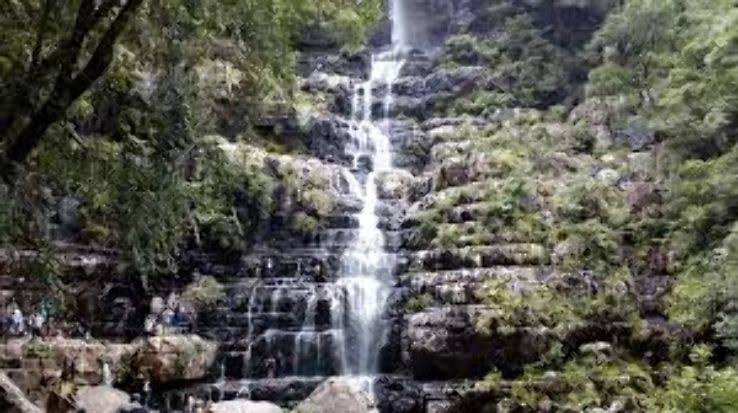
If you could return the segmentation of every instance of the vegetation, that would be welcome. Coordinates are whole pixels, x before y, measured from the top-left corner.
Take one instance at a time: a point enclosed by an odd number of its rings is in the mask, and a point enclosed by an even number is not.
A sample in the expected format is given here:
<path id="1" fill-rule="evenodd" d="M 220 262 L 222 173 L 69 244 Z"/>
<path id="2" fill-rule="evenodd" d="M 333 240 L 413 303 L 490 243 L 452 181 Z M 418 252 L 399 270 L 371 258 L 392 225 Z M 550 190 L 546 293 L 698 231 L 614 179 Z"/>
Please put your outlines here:
<path id="1" fill-rule="evenodd" d="M 432 157 L 438 166 L 426 196 L 404 224 L 413 229 L 403 247 L 416 250 L 434 249 L 465 263 L 485 260 L 545 267 L 541 277 L 498 276 L 484 283 L 473 299 L 484 309 L 475 326 L 480 336 L 493 339 L 525 332 L 542 336 L 546 350 L 514 372 L 508 391 L 492 404 L 500 411 L 586 411 L 598 408 L 616 411 L 734 411 L 738 401 L 738 123 L 738 10 L 734 0 L 644 0 L 577 2 L 516 2 L 489 0 L 484 40 L 472 31 L 449 38 L 435 62 L 446 68 L 480 66 L 485 82 L 433 108 L 438 116 L 487 118 L 486 126 L 457 127 L 432 138 L 445 147 L 416 142 L 408 150 L 415 159 Z M 228 261 L 279 232 L 311 240 L 338 208 L 330 167 L 301 158 L 307 142 L 281 131 L 283 121 L 301 124 L 307 114 L 324 112 L 332 103 L 297 91 L 295 50 L 319 45 L 350 53 L 361 46 L 383 10 L 381 0 L 163 1 L 159 0 L 91 1 L 10 0 L 0 8 L 0 82 L 0 176 L 0 248 L 40 252 L 11 271 L 48 287 L 51 306 L 62 309 L 69 299 L 54 252 L 58 240 L 117 254 L 125 265 L 115 270 L 148 281 L 179 275 L 184 251 L 193 247 Z M 222 301 L 224 288 L 212 277 L 203 277 L 188 286 L 184 299 L 204 309 Z M 588 10 L 586 27 L 567 30 L 565 15 L 544 15 L 560 5 Z M 405 312 L 420 312 L 439 304 L 427 293 L 407 298 Z M 522 246 L 499 251 L 500 257 L 481 257 L 483 245 Z M 487 381 L 500 382 L 502 376 L 492 371 Z"/>
<path id="2" fill-rule="evenodd" d="M 174 273 L 180 248 L 194 237 L 196 243 L 211 238 L 223 251 L 244 249 L 253 235 L 275 211 L 274 191 L 280 191 L 277 181 L 293 182 L 286 196 L 297 196 L 298 182 L 266 166 L 267 156 L 231 160 L 242 165 L 236 170 L 227 163 L 231 146 L 247 143 L 276 150 L 291 150 L 270 142 L 270 134 L 255 127 L 264 117 L 291 113 L 294 96 L 294 53 L 307 29 L 319 40 L 335 47 L 352 49 L 360 45 L 381 12 L 381 1 L 371 0 L 357 5 L 351 0 L 226 2 L 94 1 L 83 0 L 61 3 L 39 1 L 8 2 L 0 13 L 5 41 L 0 48 L 0 85 L 6 92 L 0 100 L 1 156 L 4 160 L 2 173 L 6 181 L 0 206 L 0 239 L 5 246 L 35 249 L 49 241 L 49 216 L 60 202 L 74 200 L 76 216 L 70 240 L 119 250 L 134 272 L 144 274 Z M 311 220 L 330 211 L 331 205 L 319 192 L 321 181 L 299 199 Z M 47 211 L 37 208 L 44 202 L 50 204 Z M 213 139 L 213 133 L 227 137 Z"/>
<path id="3" fill-rule="evenodd" d="M 206 276 L 187 286 L 187 287 L 182 296 L 182 297 L 186 302 L 191 303 L 198 309 L 205 309 L 212 308 L 225 298 L 225 294 L 223 286 L 212 276 Z"/>
<path id="4" fill-rule="evenodd" d="M 407 302 L 405 306 L 406 311 L 411 313 L 415 313 L 420 312 L 431 306 L 433 302 L 433 298 L 430 294 L 426 293 L 418 296 L 411 297 Z"/>
<path id="5" fill-rule="evenodd" d="M 418 222 L 409 247 L 446 249 L 511 242 L 534 242 L 551 252 L 553 271 L 545 280 L 496 279 L 487 283 L 479 295 L 491 309 L 477 321 L 477 329 L 493 338 L 537 328 L 551 340 L 546 353 L 513 380 L 511 396 L 493 407 L 504 411 L 609 409 L 614 403 L 627 411 L 734 411 L 736 404 L 734 361 L 738 355 L 738 275 L 736 233 L 738 222 L 736 107 L 738 52 L 737 10 L 731 1 L 628 0 L 614 7 L 587 42 L 569 43 L 558 41 L 555 25 L 542 32 L 535 12 L 518 5 L 496 5 L 491 14 L 497 29 L 493 38 L 479 39 L 467 34 L 448 39 L 441 59 L 446 66 L 484 66 L 489 72 L 487 90 L 477 89 L 439 109 L 440 114 L 491 117 L 486 129 L 460 128 L 444 141 L 471 143 L 470 153 L 483 160 L 480 172 L 464 181 L 442 187 L 413 217 Z M 617 326 L 623 330 L 609 333 L 612 350 L 607 358 L 595 357 L 578 347 L 577 334 L 603 334 L 585 326 Z M 643 320 L 652 316 L 672 328 L 656 358 L 645 360 L 641 346 L 653 345 L 659 327 Z M 638 291 L 650 277 L 669 280 L 655 309 Z M 577 67 L 589 70 L 588 76 L 579 79 Z"/>

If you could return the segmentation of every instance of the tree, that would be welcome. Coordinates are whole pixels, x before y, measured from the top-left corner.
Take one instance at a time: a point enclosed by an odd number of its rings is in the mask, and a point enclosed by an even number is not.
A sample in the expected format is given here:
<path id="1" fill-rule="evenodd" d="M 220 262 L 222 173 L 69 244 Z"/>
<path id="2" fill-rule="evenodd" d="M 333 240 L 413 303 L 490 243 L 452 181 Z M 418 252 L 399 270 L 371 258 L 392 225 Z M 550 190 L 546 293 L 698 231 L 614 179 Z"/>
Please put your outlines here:
<path id="1" fill-rule="evenodd" d="M 114 45 L 144 0 L 129 0 L 123 3 L 117 0 L 107 0 L 100 2 L 92 0 L 81 0 L 74 14 L 74 23 L 67 30 L 61 29 L 61 37 L 52 47 L 46 47 L 54 33 L 49 20 L 57 7 L 66 8 L 57 4 L 52 0 L 46 0 L 37 12 L 39 18 L 29 62 L 21 67 L 22 72 L 15 83 L 15 91 L 9 116 L 4 122 L 2 133 L 7 160 L 21 164 L 41 141 L 49 126 L 61 119 L 71 104 L 93 85 L 95 81 L 103 75 L 112 62 Z M 27 1 L 25 6 L 28 17 L 34 16 Z"/>

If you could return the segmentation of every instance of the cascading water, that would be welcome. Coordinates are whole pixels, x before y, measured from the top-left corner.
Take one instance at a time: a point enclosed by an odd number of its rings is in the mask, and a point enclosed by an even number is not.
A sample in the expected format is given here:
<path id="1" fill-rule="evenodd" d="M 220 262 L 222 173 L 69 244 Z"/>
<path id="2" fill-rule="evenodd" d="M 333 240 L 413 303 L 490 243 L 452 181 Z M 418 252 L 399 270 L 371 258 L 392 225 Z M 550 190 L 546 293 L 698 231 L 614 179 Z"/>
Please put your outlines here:
<path id="1" fill-rule="evenodd" d="M 392 85 L 398 77 L 403 64 L 402 55 L 407 43 L 403 22 L 403 15 L 399 0 L 391 1 L 392 29 L 392 48 L 388 51 L 373 55 L 369 80 L 354 87 L 352 102 L 351 134 L 354 142 L 351 152 L 355 161 L 355 177 L 351 185 L 364 204 L 358 216 L 359 225 L 357 238 L 342 256 L 342 277 L 339 282 L 344 294 L 344 313 L 333 314 L 344 333 L 342 357 L 343 374 L 362 376 L 379 373 L 379 354 L 387 334 L 382 319 L 386 303 L 390 295 L 395 256 L 385 251 L 385 238 L 379 226 L 377 211 L 379 205 L 377 180 L 392 169 L 392 155 L 388 121 L 392 103 Z M 381 100 L 382 114 L 376 117 L 374 112 L 375 94 L 379 89 L 384 91 Z"/>
<path id="2" fill-rule="evenodd" d="M 381 372 L 380 358 L 389 335 L 391 319 L 385 314 L 394 282 L 395 254 L 387 251 L 380 212 L 389 208 L 382 198 L 382 181 L 393 172 L 390 120 L 393 102 L 392 86 L 399 76 L 412 39 L 416 37 L 404 23 L 406 14 L 402 7 L 404 0 L 390 0 L 392 27 L 392 46 L 372 57 L 369 79 L 354 82 L 351 117 L 347 119 L 353 144 L 345 151 L 355 160 L 352 168 L 337 164 L 330 165 L 333 182 L 332 192 L 344 198 L 346 208 L 338 212 L 316 236 L 285 245 L 284 250 L 276 251 L 268 248 L 243 258 L 244 267 L 254 272 L 242 282 L 239 277 L 229 285 L 231 303 L 214 325 L 213 334 L 229 338 L 231 347 L 220 362 L 222 366 L 213 383 L 170 395 L 167 401 L 176 406 L 186 406 L 188 392 L 202 398 L 220 399 L 229 396 L 294 402 L 303 399 L 328 376 L 340 375 L 351 376 L 350 382 L 363 389 L 372 391 L 373 377 Z M 356 197 L 361 201 L 360 210 L 356 211 Z"/>

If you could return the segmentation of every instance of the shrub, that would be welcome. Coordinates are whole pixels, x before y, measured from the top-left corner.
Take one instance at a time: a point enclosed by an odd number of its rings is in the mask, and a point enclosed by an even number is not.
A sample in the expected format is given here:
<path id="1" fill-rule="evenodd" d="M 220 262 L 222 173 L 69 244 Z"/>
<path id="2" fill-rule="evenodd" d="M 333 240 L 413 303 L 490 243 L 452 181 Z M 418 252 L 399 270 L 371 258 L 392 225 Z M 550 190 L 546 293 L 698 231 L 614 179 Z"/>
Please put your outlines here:
<path id="1" fill-rule="evenodd" d="M 420 312 L 432 306 L 433 302 L 433 299 L 431 295 L 426 293 L 420 295 L 411 297 L 406 303 L 405 308 L 407 312 L 411 313 L 415 313 Z"/>
<path id="2" fill-rule="evenodd" d="M 188 285 L 182 296 L 183 300 L 192 304 L 199 310 L 204 310 L 212 308 L 222 301 L 225 297 L 224 287 L 212 276 L 205 276 L 194 282 Z"/>
<path id="3" fill-rule="evenodd" d="M 668 373 L 669 380 L 664 388 L 659 388 L 648 398 L 648 405 L 651 411 L 678 412 L 708 412 L 725 413 L 734 412 L 738 402 L 738 371 L 732 367 L 718 369 L 708 364 L 710 350 L 705 346 L 698 346 L 693 349 L 691 357 L 695 364 L 675 369 Z"/>

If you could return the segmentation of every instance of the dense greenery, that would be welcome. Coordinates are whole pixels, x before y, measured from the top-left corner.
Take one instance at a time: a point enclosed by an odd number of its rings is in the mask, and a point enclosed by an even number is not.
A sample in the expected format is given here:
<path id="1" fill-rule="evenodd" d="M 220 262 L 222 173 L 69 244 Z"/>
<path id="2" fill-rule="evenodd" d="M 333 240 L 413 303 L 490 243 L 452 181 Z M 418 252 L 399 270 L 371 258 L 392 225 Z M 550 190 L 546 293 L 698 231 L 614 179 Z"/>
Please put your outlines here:
<path id="1" fill-rule="evenodd" d="M 295 50 L 305 32 L 329 47 L 353 49 L 360 45 L 383 9 L 380 1 L 327 0 L 323 1 L 231 1 L 227 2 L 151 1 L 126 2 L 125 11 L 131 14 L 111 39 L 110 55 L 85 82 L 70 86 L 95 54 L 95 47 L 120 12 L 117 2 L 94 2 L 83 0 L 59 3 L 41 0 L 5 3 L 0 13 L 4 41 L 0 48 L 0 86 L 6 91 L 0 100 L 2 147 L 7 155 L 2 172 L 9 184 L 0 203 L 0 241 L 16 248 L 38 248 L 54 237 L 47 226 L 56 203 L 69 201 L 80 206 L 74 241 L 120 250 L 135 272 L 150 274 L 176 272 L 176 253 L 191 236 L 212 238 L 223 250 L 243 248 L 256 229 L 276 212 L 272 193 L 289 180 L 267 165 L 267 156 L 229 157 L 229 142 L 209 136 L 219 134 L 238 144 L 245 143 L 280 151 L 299 148 L 299 143 L 269 143 L 271 134 L 256 127 L 265 117 L 290 115 L 294 101 Z M 308 207 L 298 226 L 315 226 L 310 215 L 327 213 L 331 206 L 314 194 L 324 182 L 320 181 L 297 202 Z M 22 134 L 32 126 L 34 142 L 16 157 L 13 148 L 20 142 L 29 142 Z M 32 117 L 46 105 L 57 107 L 58 114 L 44 114 L 42 123 Z M 86 29 L 81 47 L 71 43 L 81 24 Z M 53 90 L 69 86 L 76 91 L 60 99 Z M 285 196 L 295 196 L 300 183 L 293 178 Z M 59 62 L 60 54 L 75 60 Z"/>
<path id="2" fill-rule="evenodd" d="M 489 0 L 490 36 L 482 40 L 469 33 L 450 37 L 438 58 L 443 67 L 481 66 L 489 82 L 436 108 L 439 116 L 488 116 L 487 127 L 460 127 L 441 139 L 452 149 L 437 155 L 443 165 L 433 184 L 436 193 L 413 218 L 418 223 L 405 246 L 414 249 L 455 250 L 493 244 L 524 243 L 550 266 L 544 281 L 499 278 L 487 283 L 475 294 L 491 310 L 475 321 L 478 333 L 495 337 L 535 328 L 546 340 L 546 352 L 511 381 L 508 393 L 491 408 L 507 411 L 546 410 L 580 411 L 621 406 L 624 411 L 734 411 L 738 402 L 738 164 L 738 9 L 734 0 L 641 0 L 581 2 L 596 10 L 593 29 L 569 38 L 566 28 L 540 17 L 559 1 L 514 2 Z M 119 270 L 148 279 L 177 273 L 182 251 L 193 245 L 226 257 L 247 250 L 257 237 L 264 240 L 275 227 L 296 236 L 311 235 L 335 209 L 328 170 L 293 157 L 306 143 L 279 134 L 274 119 L 295 118 L 297 109 L 319 110 L 295 90 L 295 49 L 319 45 L 350 51 L 361 46 L 382 8 L 380 0 L 90 1 L 9 0 L 0 6 L 0 89 L 0 164 L 5 184 L 0 185 L 0 243 L 2 247 L 41 251 L 19 274 L 38 276 L 64 301 L 53 244 L 58 239 L 118 252 L 128 266 Z M 189 284 L 184 297 L 204 309 L 218 305 L 224 289 L 208 276 Z M 644 306 L 637 290 L 651 278 L 667 279 L 668 291 L 651 309 Z M 425 292 L 406 301 L 406 312 L 421 312 L 435 304 L 433 295 Z M 453 171 L 463 169 L 474 182 L 454 182 Z M 499 385 L 502 377 L 493 371 L 487 381 Z M 581 344 L 581 336 L 598 342 Z"/>
<path id="3" fill-rule="evenodd" d="M 414 248 L 453 248 L 497 242 L 536 242 L 552 250 L 552 262 L 562 278 L 549 276 L 545 284 L 533 285 L 502 279 L 487 284 L 483 297 L 494 310 L 477 322 L 482 332 L 500 335 L 540 325 L 557 333 L 550 351 L 559 351 L 558 357 L 545 356 L 514 382 L 512 396 L 495 407 L 526 410 L 609 408 L 615 401 L 627 411 L 733 411 L 738 403 L 734 383 L 738 376 L 734 368 L 738 335 L 738 286 L 736 230 L 738 226 L 738 143 L 736 132 L 738 124 L 738 8 L 730 1 L 628 0 L 615 7 L 585 45 L 563 44 L 537 26 L 534 14 L 518 7 L 497 5 L 492 15 L 500 25 L 494 38 L 481 40 L 465 34 L 448 40 L 442 59 L 445 65 L 484 65 L 491 72 L 494 87 L 459 97 L 444 110 L 456 115 L 492 115 L 503 119 L 484 130 L 473 128 L 458 131 L 446 139 L 472 142 L 473 150 L 486 163 L 475 183 L 447 189 L 418 215 L 419 227 L 411 241 Z M 611 339 L 615 342 L 645 343 L 650 339 L 643 308 L 639 314 L 636 284 L 649 276 L 668 277 L 673 284 L 663 306 L 655 309 L 669 326 L 689 332 L 670 336 L 670 350 L 658 355 L 666 363 L 641 363 L 642 354 L 625 346 L 600 361 L 580 349 L 571 349 L 568 334 L 587 323 L 604 325 L 625 324 L 627 333 Z M 474 222 L 455 223 L 459 208 L 467 208 Z M 590 75 L 580 83 L 573 67 L 587 64 Z M 522 106 L 538 110 L 504 111 Z"/>

